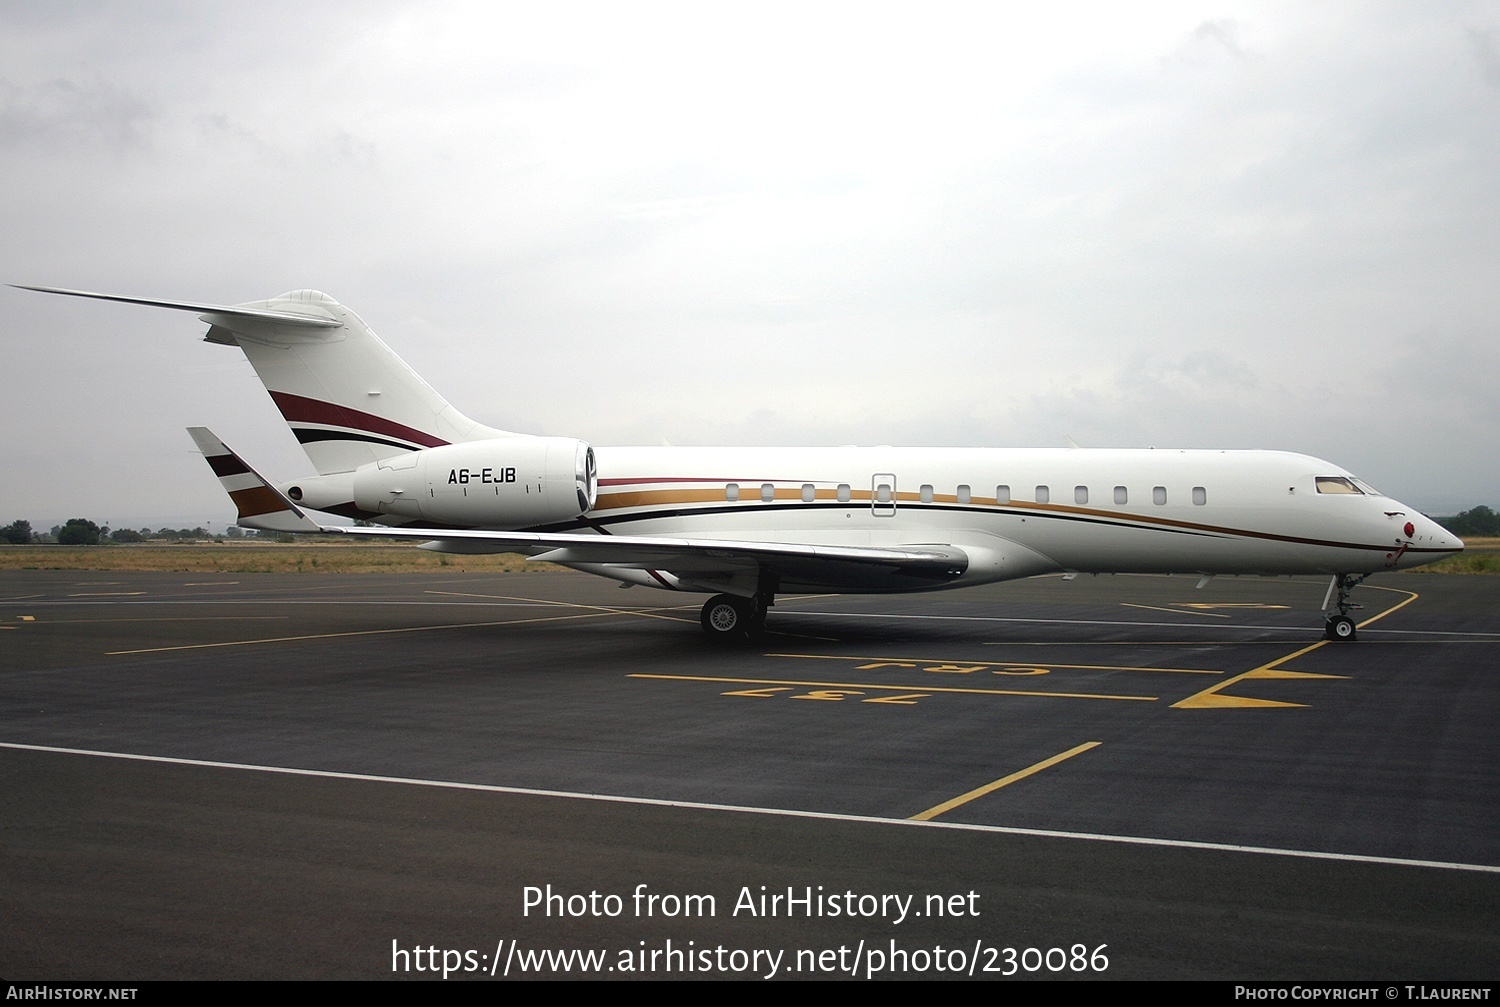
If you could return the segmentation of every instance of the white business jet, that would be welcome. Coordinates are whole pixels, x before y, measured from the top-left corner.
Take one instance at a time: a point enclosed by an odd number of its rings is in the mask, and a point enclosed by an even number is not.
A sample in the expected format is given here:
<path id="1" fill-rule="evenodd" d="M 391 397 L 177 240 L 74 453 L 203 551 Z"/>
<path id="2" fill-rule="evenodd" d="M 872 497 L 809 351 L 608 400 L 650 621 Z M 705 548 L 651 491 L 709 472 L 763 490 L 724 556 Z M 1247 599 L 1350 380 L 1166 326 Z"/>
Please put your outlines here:
<path id="1" fill-rule="evenodd" d="M 1354 640 L 1350 591 L 1372 573 L 1415 567 L 1462 551 L 1462 542 L 1429 519 L 1327 461 L 1280 451 L 1026 449 L 593 447 L 574 438 L 524 435 L 486 427 L 463 415 L 414 373 L 355 313 L 320 291 L 298 290 L 265 301 L 223 306 L 27 286 L 30 290 L 195 312 L 208 324 L 207 342 L 241 347 L 317 471 L 317 476 L 270 484 L 204 427 L 189 430 L 236 506 L 240 526 L 266 530 L 428 540 L 429 548 L 452 553 L 517 553 L 636 585 L 711 594 L 700 615 L 705 632 L 727 640 L 759 633 L 778 593 L 891 593 L 953 588 L 1052 573 L 1175 573 L 1201 576 L 1327 574 L 1326 637 Z M 310 511 L 361 519 L 377 526 L 324 526 Z"/>

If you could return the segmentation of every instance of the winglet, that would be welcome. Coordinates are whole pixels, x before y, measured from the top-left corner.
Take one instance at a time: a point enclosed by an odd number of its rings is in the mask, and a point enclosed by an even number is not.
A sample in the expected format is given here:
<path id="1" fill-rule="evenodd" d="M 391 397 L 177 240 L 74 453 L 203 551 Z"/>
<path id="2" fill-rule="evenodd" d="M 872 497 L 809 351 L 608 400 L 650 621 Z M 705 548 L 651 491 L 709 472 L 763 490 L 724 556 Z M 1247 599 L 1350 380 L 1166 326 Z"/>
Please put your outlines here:
<path id="1" fill-rule="evenodd" d="M 237 524 L 244 527 L 283 532 L 316 532 L 323 530 L 291 501 L 267 482 L 206 427 L 190 427 L 188 431 L 238 510 Z"/>

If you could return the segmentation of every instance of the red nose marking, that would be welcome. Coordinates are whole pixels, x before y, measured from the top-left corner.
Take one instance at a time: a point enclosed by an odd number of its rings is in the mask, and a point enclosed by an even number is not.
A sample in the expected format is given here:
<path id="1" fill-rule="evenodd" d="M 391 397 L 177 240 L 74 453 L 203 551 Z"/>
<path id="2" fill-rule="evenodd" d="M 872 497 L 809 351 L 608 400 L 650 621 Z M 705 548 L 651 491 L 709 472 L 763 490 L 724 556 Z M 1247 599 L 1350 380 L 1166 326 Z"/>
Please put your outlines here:
<path id="1" fill-rule="evenodd" d="M 1415 529 L 1413 523 L 1407 522 L 1404 526 L 1404 535 L 1409 538 L 1413 537 Z"/>

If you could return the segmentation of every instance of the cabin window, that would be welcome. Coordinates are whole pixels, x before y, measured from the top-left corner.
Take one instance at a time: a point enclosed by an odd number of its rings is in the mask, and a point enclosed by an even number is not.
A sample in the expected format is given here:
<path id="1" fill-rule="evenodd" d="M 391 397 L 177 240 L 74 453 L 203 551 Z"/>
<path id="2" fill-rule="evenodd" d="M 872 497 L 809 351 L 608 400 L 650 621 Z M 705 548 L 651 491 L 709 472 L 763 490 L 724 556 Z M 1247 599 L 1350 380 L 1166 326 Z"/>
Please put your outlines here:
<path id="1" fill-rule="evenodd" d="M 814 484 L 806 483 L 801 486 L 801 498 L 803 502 L 814 502 L 816 494 Z"/>
<path id="2" fill-rule="evenodd" d="M 969 486 L 961 484 L 957 487 L 956 496 L 958 504 L 969 504 L 971 501 L 971 491 Z"/>
<path id="3" fill-rule="evenodd" d="M 737 502 L 739 499 L 739 486 L 735 483 L 726 484 L 725 495 L 726 502 Z"/>
<path id="4" fill-rule="evenodd" d="M 892 502 L 893 497 L 891 484 L 886 482 L 879 482 L 876 487 L 875 503 L 888 504 Z"/>
<path id="5" fill-rule="evenodd" d="M 1084 505 L 1088 503 L 1089 497 L 1089 492 L 1087 486 L 1075 486 L 1074 495 L 1075 503 L 1079 505 Z"/>
<path id="6" fill-rule="evenodd" d="M 1113 497 L 1115 505 L 1126 505 L 1128 502 L 1128 492 L 1126 486 L 1115 486 L 1113 493 Z"/>
<path id="7" fill-rule="evenodd" d="M 1011 488 L 1007 485 L 998 485 L 996 488 L 996 504 L 1007 504 L 1011 502 Z"/>
<path id="8" fill-rule="evenodd" d="M 1198 506 L 1202 506 L 1206 504 L 1206 489 L 1201 486 L 1195 486 L 1192 490 L 1192 503 Z"/>
<path id="9" fill-rule="evenodd" d="M 1357 487 L 1353 481 L 1345 477 L 1329 476 L 1320 476 L 1315 478 L 1317 492 L 1324 494 L 1357 494 L 1362 495 L 1362 491 Z"/>
<path id="10" fill-rule="evenodd" d="M 761 501 L 768 502 L 774 501 L 775 497 L 775 492 L 774 485 L 770 483 L 765 483 L 761 485 Z"/>
<path id="11" fill-rule="evenodd" d="M 1035 499 L 1037 503 L 1048 503 L 1050 498 L 1050 491 L 1048 486 L 1044 485 L 1037 485 L 1035 489 Z"/>
<path id="12" fill-rule="evenodd" d="M 1167 502 L 1167 492 L 1165 487 L 1161 486 L 1157 486 L 1153 488 L 1153 503 L 1156 505 L 1165 505 Z"/>
<path id="13" fill-rule="evenodd" d="M 922 484 L 919 489 L 920 502 L 925 503 L 932 503 L 934 498 L 934 493 L 932 485 L 928 484 Z"/>
<path id="14" fill-rule="evenodd" d="M 848 503 L 851 499 L 851 489 L 850 484 L 840 484 L 837 488 L 837 498 L 839 502 Z"/>

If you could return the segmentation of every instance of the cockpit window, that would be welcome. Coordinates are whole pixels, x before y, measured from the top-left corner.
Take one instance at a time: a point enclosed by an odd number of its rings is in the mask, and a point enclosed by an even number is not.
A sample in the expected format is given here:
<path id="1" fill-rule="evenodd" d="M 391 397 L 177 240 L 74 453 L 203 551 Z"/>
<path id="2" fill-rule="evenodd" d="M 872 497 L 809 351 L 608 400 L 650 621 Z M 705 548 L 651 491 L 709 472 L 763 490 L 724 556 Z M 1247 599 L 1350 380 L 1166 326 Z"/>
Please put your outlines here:
<path id="1" fill-rule="evenodd" d="M 1358 478 L 1353 478 L 1353 481 L 1358 488 L 1368 495 L 1379 497 L 1384 495 L 1363 480 Z"/>
<path id="2" fill-rule="evenodd" d="M 1324 494 L 1348 494 L 1363 495 L 1363 491 L 1349 478 L 1340 476 L 1317 476 L 1315 480 L 1317 492 Z"/>

